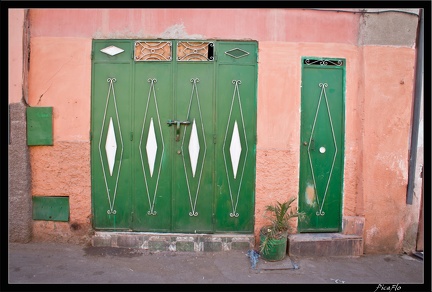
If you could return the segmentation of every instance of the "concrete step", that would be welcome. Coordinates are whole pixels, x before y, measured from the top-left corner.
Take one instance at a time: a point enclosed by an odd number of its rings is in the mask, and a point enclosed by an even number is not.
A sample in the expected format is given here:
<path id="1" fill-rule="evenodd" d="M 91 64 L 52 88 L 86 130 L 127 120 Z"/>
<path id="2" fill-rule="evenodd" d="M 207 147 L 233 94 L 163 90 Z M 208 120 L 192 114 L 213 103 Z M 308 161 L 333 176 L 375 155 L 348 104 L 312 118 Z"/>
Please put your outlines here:
<path id="1" fill-rule="evenodd" d="M 297 234 L 290 234 L 288 237 L 288 255 L 291 256 L 311 257 L 330 256 L 359 256 L 363 254 L 363 240 L 362 236 L 354 235 L 348 235 L 340 233 L 301 233 Z"/>
<path id="2" fill-rule="evenodd" d="M 93 246 L 100 247 L 138 248 L 153 251 L 175 251 L 198 252 L 212 252 L 236 250 L 242 250 L 246 251 L 253 248 L 255 244 L 255 239 L 253 234 L 194 234 L 172 233 L 159 233 L 137 232 L 118 232 L 96 231 L 91 240 Z"/>

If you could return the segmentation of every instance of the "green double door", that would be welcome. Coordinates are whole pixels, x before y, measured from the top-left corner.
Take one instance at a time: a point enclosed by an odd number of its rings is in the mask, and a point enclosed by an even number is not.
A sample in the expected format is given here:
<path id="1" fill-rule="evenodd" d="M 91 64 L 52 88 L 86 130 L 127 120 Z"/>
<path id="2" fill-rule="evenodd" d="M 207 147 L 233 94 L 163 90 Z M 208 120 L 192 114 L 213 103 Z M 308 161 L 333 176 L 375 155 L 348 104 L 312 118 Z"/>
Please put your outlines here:
<path id="1" fill-rule="evenodd" d="M 92 109 L 91 132 L 92 198 L 93 225 L 96 230 L 119 230 L 198 233 L 230 232 L 253 233 L 255 192 L 256 110 L 257 42 L 191 41 L 177 41 L 93 40 L 92 59 Z"/>
<path id="2" fill-rule="evenodd" d="M 299 210 L 306 214 L 304 220 L 299 220 L 298 228 L 300 232 L 340 232 L 342 225 L 342 217 L 344 146 L 344 97 L 345 59 L 306 58 L 302 59 L 301 110 L 300 174 L 299 191 Z"/>

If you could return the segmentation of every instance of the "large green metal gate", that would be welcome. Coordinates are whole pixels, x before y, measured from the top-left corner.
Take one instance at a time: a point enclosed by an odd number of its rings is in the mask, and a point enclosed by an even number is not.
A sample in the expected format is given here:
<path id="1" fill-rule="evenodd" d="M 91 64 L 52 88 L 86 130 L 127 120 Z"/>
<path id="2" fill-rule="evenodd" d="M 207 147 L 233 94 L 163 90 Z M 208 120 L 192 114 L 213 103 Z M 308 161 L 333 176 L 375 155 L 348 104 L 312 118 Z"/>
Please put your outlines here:
<path id="1" fill-rule="evenodd" d="M 344 143 L 344 117 L 345 59 L 305 58 L 302 61 L 301 110 L 301 134 L 300 159 L 299 206 L 299 210 L 306 213 L 305 220 L 299 220 L 298 228 L 300 232 L 337 232 L 341 230 L 342 219 L 342 198 Z"/>
<path id="2" fill-rule="evenodd" d="M 124 40 L 94 40 L 92 55 L 92 111 L 91 134 L 92 196 L 93 223 L 94 229 L 197 233 L 229 232 L 248 233 L 253 232 L 255 188 L 257 50 L 257 42 L 149 40 L 144 41 Z"/>

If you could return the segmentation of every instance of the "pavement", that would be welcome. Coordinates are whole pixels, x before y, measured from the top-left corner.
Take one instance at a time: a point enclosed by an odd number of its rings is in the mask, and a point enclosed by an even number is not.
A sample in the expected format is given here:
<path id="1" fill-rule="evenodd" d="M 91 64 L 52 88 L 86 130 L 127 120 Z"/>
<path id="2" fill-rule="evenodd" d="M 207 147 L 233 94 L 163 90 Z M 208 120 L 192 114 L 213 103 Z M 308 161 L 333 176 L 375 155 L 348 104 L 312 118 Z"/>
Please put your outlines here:
<path id="1" fill-rule="evenodd" d="M 137 284 L 143 292 L 144 285 L 176 284 L 203 285 L 253 285 L 260 284 L 291 285 L 302 290 L 321 291 L 323 283 L 333 285 L 332 290 L 351 291 L 350 285 L 355 285 L 355 290 L 368 291 L 431 291 L 429 266 L 425 275 L 425 264 L 422 258 L 407 254 L 365 255 L 354 257 L 335 257 L 293 258 L 288 256 L 280 262 L 268 262 L 259 257 L 254 257 L 252 251 L 188 252 L 152 252 L 142 249 L 83 246 L 71 244 L 32 242 L 27 244 L 9 243 L 8 250 L 8 285 L 2 279 L 0 291 L 17 290 L 32 290 L 36 286 L 23 284 Z M 129 286 L 120 285 L 123 292 Z M 110 290 L 119 286 L 110 285 Z"/>

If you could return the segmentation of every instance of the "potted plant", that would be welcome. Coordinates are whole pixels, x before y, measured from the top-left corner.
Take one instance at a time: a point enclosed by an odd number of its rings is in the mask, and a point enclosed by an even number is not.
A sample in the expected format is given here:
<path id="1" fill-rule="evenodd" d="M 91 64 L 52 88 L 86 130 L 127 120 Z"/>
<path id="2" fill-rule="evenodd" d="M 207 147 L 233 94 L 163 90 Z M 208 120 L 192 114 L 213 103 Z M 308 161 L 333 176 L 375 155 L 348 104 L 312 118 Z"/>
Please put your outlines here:
<path id="1" fill-rule="evenodd" d="M 290 219 L 297 217 L 304 217 L 304 213 L 295 211 L 293 211 L 291 204 L 297 199 L 294 197 L 282 203 L 278 202 L 273 205 L 267 205 L 265 211 L 264 216 L 271 222 L 260 229 L 260 244 L 259 249 L 261 257 L 269 261 L 278 261 L 285 258 L 287 249 L 287 237 L 291 228 L 289 224 Z M 270 216 L 266 215 L 270 212 Z"/>

